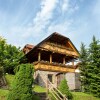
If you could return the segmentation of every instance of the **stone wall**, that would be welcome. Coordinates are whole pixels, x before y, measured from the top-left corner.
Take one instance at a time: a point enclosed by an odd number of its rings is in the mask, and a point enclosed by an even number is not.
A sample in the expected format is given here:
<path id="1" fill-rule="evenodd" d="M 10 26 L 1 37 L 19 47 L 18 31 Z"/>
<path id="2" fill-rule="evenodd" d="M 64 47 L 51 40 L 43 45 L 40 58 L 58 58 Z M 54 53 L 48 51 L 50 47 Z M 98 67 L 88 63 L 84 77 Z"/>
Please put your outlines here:
<path id="1" fill-rule="evenodd" d="M 70 90 L 76 89 L 75 88 L 75 73 L 66 73 L 65 76 L 66 79 Z"/>
<path id="2" fill-rule="evenodd" d="M 48 79 L 48 74 L 51 74 L 52 76 L 52 82 L 57 88 L 57 75 L 56 77 L 57 73 L 58 73 L 60 72 L 56 72 L 42 71 L 38 71 L 40 70 L 36 71 L 34 75 L 35 81 L 36 81 L 38 85 L 45 87 L 46 87 L 47 77 Z M 70 90 L 79 90 L 81 85 L 79 79 L 79 73 L 66 73 L 65 76 L 66 79 Z M 44 79 L 45 79 L 45 80 L 44 81 Z"/>
<path id="3" fill-rule="evenodd" d="M 81 86 L 81 84 L 79 80 L 79 73 L 66 73 L 65 77 L 66 79 L 70 90 L 80 90 Z"/>
<path id="4" fill-rule="evenodd" d="M 57 72 L 43 71 L 39 71 L 39 70 L 35 72 L 34 77 L 37 82 L 37 84 L 41 86 L 46 87 L 47 77 L 48 79 L 48 74 L 51 74 L 52 76 L 52 82 L 56 87 L 57 83 L 56 80 L 56 76 Z M 44 80 L 45 78 L 45 82 Z"/>
<path id="5" fill-rule="evenodd" d="M 80 90 L 81 88 L 80 75 L 79 73 L 75 73 L 75 88 L 76 90 Z"/>

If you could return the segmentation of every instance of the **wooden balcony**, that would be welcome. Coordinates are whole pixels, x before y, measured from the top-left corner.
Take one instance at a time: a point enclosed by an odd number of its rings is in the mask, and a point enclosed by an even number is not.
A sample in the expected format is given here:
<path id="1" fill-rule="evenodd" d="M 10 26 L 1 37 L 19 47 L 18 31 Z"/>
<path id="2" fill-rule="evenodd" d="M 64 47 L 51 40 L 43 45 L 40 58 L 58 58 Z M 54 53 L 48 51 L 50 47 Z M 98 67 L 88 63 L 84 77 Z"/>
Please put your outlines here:
<path id="1" fill-rule="evenodd" d="M 59 53 L 67 55 L 72 55 L 78 57 L 79 56 L 76 52 L 69 48 L 63 47 L 65 46 L 58 45 L 51 43 L 47 42 L 45 43 L 42 45 L 41 46 L 43 50 L 43 48 L 53 52 Z"/>
<path id="2" fill-rule="evenodd" d="M 64 73 L 69 72 L 75 72 L 75 67 L 74 69 L 71 65 L 67 65 L 56 63 L 51 63 L 47 61 L 48 62 L 44 61 L 38 61 L 33 63 L 34 65 L 35 70 L 42 70 L 47 71 L 60 72 L 66 72 Z"/>

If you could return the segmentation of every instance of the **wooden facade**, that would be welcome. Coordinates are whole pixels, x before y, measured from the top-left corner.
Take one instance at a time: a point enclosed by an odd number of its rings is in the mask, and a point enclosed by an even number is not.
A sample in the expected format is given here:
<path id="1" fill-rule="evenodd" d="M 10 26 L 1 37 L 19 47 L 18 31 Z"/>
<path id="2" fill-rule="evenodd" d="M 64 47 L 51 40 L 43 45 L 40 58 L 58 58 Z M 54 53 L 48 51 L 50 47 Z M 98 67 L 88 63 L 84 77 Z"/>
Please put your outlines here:
<path id="1" fill-rule="evenodd" d="M 79 53 L 78 51 L 73 44 L 70 39 L 55 32 L 35 46 L 27 44 L 24 48 L 23 50 L 27 59 L 28 59 L 28 62 L 32 63 L 34 67 L 35 71 L 34 77 L 38 84 L 42 86 L 44 86 L 46 87 L 47 82 L 46 84 L 46 82 L 48 79 L 57 87 L 60 83 L 62 79 L 66 76 L 66 74 L 68 75 L 72 73 L 72 75 L 69 75 L 72 76 L 76 76 L 74 75 L 73 74 L 74 74 L 77 67 L 78 66 L 74 65 L 74 61 L 78 59 L 79 55 Z M 71 77 L 70 78 L 72 82 L 73 79 L 75 80 L 75 78 Z M 72 86 L 72 83 L 71 84 L 69 79 L 69 86 Z M 67 63 L 71 63 L 70 65 Z M 67 76 L 66 78 L 68 79 Z M 73 85 L 74 86 L 75 86 L 75 84 Z M 71 87 L 71 88 L 72 89 L 73 87 Z"/>
<path id="2" fill-rule="evenodd" d="M 75 72 L 75 68 L 74 67 L 73 62 L 78 58 L 79 54 L 77 50 L 73 44 L 70 40 L 70 39 L 55 32 L 55 33 L 52 34 L 37 45 L 32 48 L 31 48 L 30 52 L 27 48 L 27 46 L 22 50 L 27 53 L 26 54 L 25 56 L 28 58 L 28 62 L 33 63 L 35 70 L 45 70 L 49 71 L 64 72 L 64 73 L 67 72 Z M 70 66 L 66 64 L 70 62 L 72 62 L 72 65 Z"/>

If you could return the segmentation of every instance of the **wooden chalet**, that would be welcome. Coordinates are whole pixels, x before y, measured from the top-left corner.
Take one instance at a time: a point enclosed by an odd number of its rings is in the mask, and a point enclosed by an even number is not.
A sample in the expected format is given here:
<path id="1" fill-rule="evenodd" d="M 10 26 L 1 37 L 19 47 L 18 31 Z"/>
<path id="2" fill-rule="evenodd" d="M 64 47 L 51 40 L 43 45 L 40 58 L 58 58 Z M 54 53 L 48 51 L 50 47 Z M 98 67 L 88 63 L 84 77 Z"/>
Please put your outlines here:
<path id="1" fill-rule="evenodd" d="M 66 73 L 75 73 L 76 67 L 74 64 L 74 61 L 78 59 L 79 55 L 79 53 L 75 46 L 73 44 L 70 39 L 56 32 L 55 32 L 35 46 L 27 44 L 24 48 L 23 50 L 28 60 L 28 62 L 33 63 L 33 64 L 35 71 L 34 77 L 39 85 L 44 86 L 46 86 L 46 82 L 45 80 L 44 82 L 42 78 L 46 78 L 44 80 L 49 79 L 55 86 L 58 86 L 61 81 L 65 76 L 66 78 Z M 69 66 L 68 63 L 71 63 Z"/>

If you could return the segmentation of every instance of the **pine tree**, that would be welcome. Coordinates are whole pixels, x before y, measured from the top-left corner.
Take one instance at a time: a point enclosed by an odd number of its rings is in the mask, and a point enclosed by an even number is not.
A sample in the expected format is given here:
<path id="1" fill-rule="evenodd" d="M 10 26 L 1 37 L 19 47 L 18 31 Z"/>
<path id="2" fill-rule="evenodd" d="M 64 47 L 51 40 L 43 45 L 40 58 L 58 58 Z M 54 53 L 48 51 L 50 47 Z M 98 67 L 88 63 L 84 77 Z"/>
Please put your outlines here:
<path id="1" fill-rule="evenodd" d="M 73 97 L 70 91 L 69 90 L 69 89 L 66 79 L 63 79 L 60 84 L 58 88 L 62 93 L 63 94 L 69 99 L 72 99 Z"/>
<path id="2" fill-rule="evenodd" d="M 28 64 L 21 64 L 20 67 L 19 71 L 17 72 L 15 76 L 15 80 L 13 82 L 12 88 L 8 96 L 7 100 L 32 100 L 32 85 L 33 81 L 32 74 L 32 65 Z"/>
<path id="3" fill-rule="evenodd" d="M 89 79 L 88 79 L 90 84 L 89 85 L 89 92 L 93 94 L 95 95 L 93 96 L 97 96 L 100 97 L 100 45 L 98 39 L 97 41 L 94 35 L 93 38 L 93 39 L 90 45 L 89 52 L 90 53 L 89 56 L 89 62 L 88 71 Z"/>
<path id="4" fill-rule="evenodd" d="M 80 69 L 80 73 L 81 77 L 80 77 L 82 88 L 83 93 L 84 92 L 88 92 L 89 88 L 89 85 L 88 82 L 89 84 L 88 79 L 88 74 L 87 70 L 88 64 L 88 52 L 86 48 L 85 47 L 84 43 L 81 43 L 80 52 L 80 57 L 79 58 L 81 62 L 80 64 L 80 68 L 78 69 Z"/>

